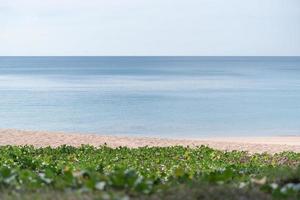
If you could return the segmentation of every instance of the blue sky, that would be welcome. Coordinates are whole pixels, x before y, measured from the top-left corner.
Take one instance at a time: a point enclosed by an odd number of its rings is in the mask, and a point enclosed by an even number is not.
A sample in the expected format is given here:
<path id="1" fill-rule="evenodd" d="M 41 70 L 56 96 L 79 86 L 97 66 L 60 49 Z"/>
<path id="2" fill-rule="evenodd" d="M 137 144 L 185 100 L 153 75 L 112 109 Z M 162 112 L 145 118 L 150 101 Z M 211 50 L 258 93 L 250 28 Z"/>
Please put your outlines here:
<path id="1" fill-rule="evenodd" d="M 202 56 L 223 55 L 235 56 L 244 55 L 260 56 L 265 55 L 300 55 L 300 0 L 294 0 L 42 0 L 0 0 L 0 55 L 198 55 Z"/>

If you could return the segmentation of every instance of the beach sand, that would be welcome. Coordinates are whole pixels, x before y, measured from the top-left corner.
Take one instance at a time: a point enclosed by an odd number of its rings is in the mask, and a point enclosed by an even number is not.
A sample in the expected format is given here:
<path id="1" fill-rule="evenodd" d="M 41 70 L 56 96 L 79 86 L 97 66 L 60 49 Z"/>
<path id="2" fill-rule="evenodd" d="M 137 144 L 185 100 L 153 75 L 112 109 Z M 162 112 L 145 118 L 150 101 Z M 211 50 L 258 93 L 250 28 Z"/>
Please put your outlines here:
<path id="1" fill-rule="evenodd" d="M 106 143 L 108 146 L 113 147 L 125 146 L 133 148 L 145 146 L 161 146 L 159 147 L 179 145 L 194 147 L 202 145 L 205 145 L 216 149 L 229 151 L 236 150 L 248 151 L 251 153 L 263 153 L 261 152 L 275 153 L 285 151 L 289 151 L 300 152 L 300 137 L 296 136 L 259 137 L 239 137 L 217 138 L 187 139 L 172 139 L 140 137 L 110 136 L 91 134 L 63 133 L 38 131 L 25 131 L 10 129 L 0 130 L 0 145 L 33 145 L 36 147 L 44 147 L 49 146 L 56 147 L 64 144 L 74 146 L 79 146 L 82 144 L 87 144 L 95 146 L 99 146 Z"/>

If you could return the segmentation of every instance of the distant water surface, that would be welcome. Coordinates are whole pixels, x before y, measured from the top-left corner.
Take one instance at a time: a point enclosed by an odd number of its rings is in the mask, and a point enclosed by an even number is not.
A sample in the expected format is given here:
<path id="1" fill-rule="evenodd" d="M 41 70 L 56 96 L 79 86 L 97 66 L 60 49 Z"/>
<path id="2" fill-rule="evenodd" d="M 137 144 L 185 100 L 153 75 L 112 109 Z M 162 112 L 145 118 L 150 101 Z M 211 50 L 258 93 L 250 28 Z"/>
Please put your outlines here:
<path id="1" fill-rule="evenodd" d="M 256 136 L 279 135 L 300 135 L 300 57 L 0 57 L 0 128 L 9 128 L 74 132 L 163 137 L 196 137 L 219 136 Z"/>

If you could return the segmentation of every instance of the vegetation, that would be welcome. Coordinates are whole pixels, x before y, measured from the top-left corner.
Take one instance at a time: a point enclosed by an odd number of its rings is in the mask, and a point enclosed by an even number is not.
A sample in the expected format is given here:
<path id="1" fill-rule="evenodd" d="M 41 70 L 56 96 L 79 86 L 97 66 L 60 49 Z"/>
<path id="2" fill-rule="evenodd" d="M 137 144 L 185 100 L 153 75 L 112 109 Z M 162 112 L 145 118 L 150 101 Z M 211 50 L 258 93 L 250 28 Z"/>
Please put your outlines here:
<path id="1" fill-rule="evenodd" d="M 251 155 L 246 152 L 235 151 L 231 152 L 224 152 L 205 147 L 191 148 L 178 146 L 172 147 L 146 147 L 134 149 L 123 147 L 113 149 L 106 146 L 97 147 L 85 146 L 77 147 L 63 146 L 56 148 L 35 148 L 31 146 L 20 147 L 12 146 L 1 146 L 0 151 L 0 199 L 138 199 L 252 199 L 300 199 L 300 154 L 291 152 L 285 152 L 273 155 L 265 154 L 255 154 Z"/>

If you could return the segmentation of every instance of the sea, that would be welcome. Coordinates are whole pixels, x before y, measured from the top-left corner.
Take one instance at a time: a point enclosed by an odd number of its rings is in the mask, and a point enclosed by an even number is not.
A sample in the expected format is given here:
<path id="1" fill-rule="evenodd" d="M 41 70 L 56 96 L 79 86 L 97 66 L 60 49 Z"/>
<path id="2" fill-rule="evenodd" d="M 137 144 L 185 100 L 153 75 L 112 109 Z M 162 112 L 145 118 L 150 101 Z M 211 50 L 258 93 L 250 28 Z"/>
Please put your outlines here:
<path id="1" fill-rule="evenodd" d="M 204 137 L 300 135 L 300 57 L 0 57 L 0 129 L 8 129 L 35 130 L 101 134 L 173 138 L 200 138 Z"/>

